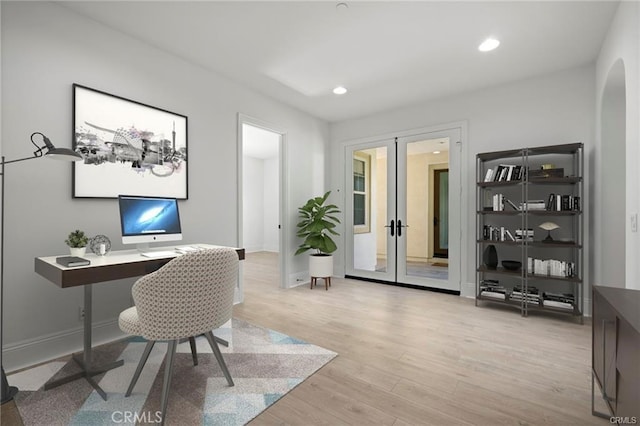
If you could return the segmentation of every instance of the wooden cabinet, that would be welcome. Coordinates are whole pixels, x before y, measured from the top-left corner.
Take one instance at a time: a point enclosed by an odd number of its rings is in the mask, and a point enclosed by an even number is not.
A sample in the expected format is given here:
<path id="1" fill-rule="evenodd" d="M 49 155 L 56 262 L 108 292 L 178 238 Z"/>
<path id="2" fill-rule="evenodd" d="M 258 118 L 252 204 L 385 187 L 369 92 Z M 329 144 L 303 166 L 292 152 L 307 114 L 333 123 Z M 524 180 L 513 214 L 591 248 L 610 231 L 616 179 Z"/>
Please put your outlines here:
<path id="1" fill-rule="evenodd" d="M 517 149 L 508 151 L 480 153 L 476 157 L 476 305 L 481 301 L 505 304 L 519 308 L 522 315 L 526 316 L 532 310 L 547 311 L 572 315 L 583 320 L 583 222 L 584 218 L 583 187 L 583 143 L 568 144 Z"/>
<path id="2" fill-rule="evenodd" d="M 595 383 L 600 390 L 600 396 L 606 404 L 612 416 L 627 419 L 627 423 L 635 421 L 640 423 L 640 291 L 608 287 L 593 286 L 592 368 L 592 393 L 595 393 Z M 609 418 L 606 414 L 595 411 L 592 404 L 593 415 Z"/>

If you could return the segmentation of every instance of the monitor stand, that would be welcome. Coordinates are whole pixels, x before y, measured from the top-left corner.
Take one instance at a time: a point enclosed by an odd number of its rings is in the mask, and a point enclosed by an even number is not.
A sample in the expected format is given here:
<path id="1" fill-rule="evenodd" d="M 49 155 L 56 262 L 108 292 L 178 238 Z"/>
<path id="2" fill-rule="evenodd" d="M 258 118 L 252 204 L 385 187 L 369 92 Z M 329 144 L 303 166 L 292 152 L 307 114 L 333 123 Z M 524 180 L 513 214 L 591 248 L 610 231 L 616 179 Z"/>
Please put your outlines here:
<path id="1" fill-rule="evenodd" d="M 136 246 L 136 250 L 141 253 L 143 253 L 151 251 L 151 247 L 150 247 L 149 243 L 137 243 Z"/>

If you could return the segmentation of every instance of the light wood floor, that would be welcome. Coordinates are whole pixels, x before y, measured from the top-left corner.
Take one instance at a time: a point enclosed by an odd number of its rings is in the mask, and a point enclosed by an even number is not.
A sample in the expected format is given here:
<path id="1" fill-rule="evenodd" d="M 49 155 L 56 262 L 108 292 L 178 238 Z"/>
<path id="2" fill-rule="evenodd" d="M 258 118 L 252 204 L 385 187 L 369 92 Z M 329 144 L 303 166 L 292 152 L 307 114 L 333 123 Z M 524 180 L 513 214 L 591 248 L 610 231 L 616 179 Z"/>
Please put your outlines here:
<path id="1" fill-rule="evenodd" d="M 268 253 L 248 254 L 244 266 L 245 302 L 234 309 L 234 316 L 276 330 L 337 352 L 339 356 L 281 399 L 255 419 L 251 425 L 291 424 L 358 425 L 380 424 L 393 425 L 495 425 L 499 424 L 518 425 L 540 424 L 559 425 L 608 425 L 609 421 L 591 416 L 590 400 L 591 325 L 579 325 L 567 317 L 553 317 L 535 314 L 523 319 L 517 311 L 500 307 L 476 307 L 473 301 L 456 296 L 351 280 L 334 279 L 328 292 L 322 285 L 310 290 L 308 285 L 286 290 L 278 289 L 277 255 Z"/>
<path id="2" fill-rule="evenodd" d="M 328 292 L 320 285 L 311 291 L 307 285 L 287 290 L 278 289 L 277 255 L 269 253 L 248 254 L 244 264 L 245 303 L 234 307 L 234 316 L 276 330 L 337 352 L 336 358 L 252 421 L 251 425 L 291 424 L 296 425 L 470 425 L 609 425 L 609 421 L 591 416 L 590 403 L 590 324 L 579 325 L 564 317 L 552 317 L 532 314 L 529 318 L 522 318 L 516 311 L 502 307 L 475 307 L 473 301 L 456 296 L 351 280 L 334 279 Z M 17 422 L 12 402 L 2 406 L 2 425 L 13 425 Z"/>

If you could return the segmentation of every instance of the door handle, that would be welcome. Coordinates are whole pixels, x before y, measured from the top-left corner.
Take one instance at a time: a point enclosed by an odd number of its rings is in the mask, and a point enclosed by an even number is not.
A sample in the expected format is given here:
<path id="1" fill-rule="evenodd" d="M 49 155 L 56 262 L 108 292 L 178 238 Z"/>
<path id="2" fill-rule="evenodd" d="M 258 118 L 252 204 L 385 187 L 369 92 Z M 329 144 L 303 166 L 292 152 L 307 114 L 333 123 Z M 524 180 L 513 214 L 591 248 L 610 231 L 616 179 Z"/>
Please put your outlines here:
<path id="1" fill-rule="evenodd" d="M 390 225 L 385 225 L 384 227 L 386 228 L 390 228 L 390 233 L 391 237 L 394 237 L 394 233 L 395 223 L 393 219 L 392 218 Z"/>
<path id="2" fill-rule="evenodd" d="M 402 235 L 402 227 L 407 228 L 410 226 L 406 225 L 402 225 L 402 224 L 401 220 L 398 220 L 397 223 L 397 233 L 398 237 L 401 237 Z"/>

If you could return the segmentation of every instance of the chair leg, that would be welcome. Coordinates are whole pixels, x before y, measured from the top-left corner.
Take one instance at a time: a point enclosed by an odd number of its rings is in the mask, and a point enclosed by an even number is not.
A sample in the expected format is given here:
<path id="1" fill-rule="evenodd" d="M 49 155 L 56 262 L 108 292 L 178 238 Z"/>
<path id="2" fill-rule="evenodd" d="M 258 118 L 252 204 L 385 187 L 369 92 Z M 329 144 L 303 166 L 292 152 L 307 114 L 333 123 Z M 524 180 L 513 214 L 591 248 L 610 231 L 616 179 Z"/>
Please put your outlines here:
<path id="1" fill-rule="evenodd" d="M 195 339 L 192 335 L 190 338 L 189 336 L 189 341 L 191 349 L 194 366 L 197 366 L 198 364 L 198 360 L 196 346 Z"/>
<path id="2" fill-rule="evenodd" d="M 126 392 L 125 397 L 130 396 L 134 387 L 138 380 L 142 370 L 148 359 L 150 353 L 156 341 L 148 341 L 146 345 L 143 353 L 133 377 L 131 382 Z"/>
<path id="3" fill-rule="evenodd" d="M 211 331 L 204 333 L 221 368 L 226 379 L 229 385 L 230 386 L 234 386 L 233 380 L 229 372 L 223 357 L 221 353 L 217 343 L 215 340 L 213 333 Z"/>
<path id="4" fill-rule="evenodd" d="M 162 417 L 161 423 L 163 426 L 166 418 L 166 413 L 168 402 L 169 391 L 171 380 L 173 367 L 173 363 L 176 351 L 178 340 L 173 340 L 168 343 L 167 356 L 165 362 L 164 379 L 162 391 L 161 409 Z"/>

